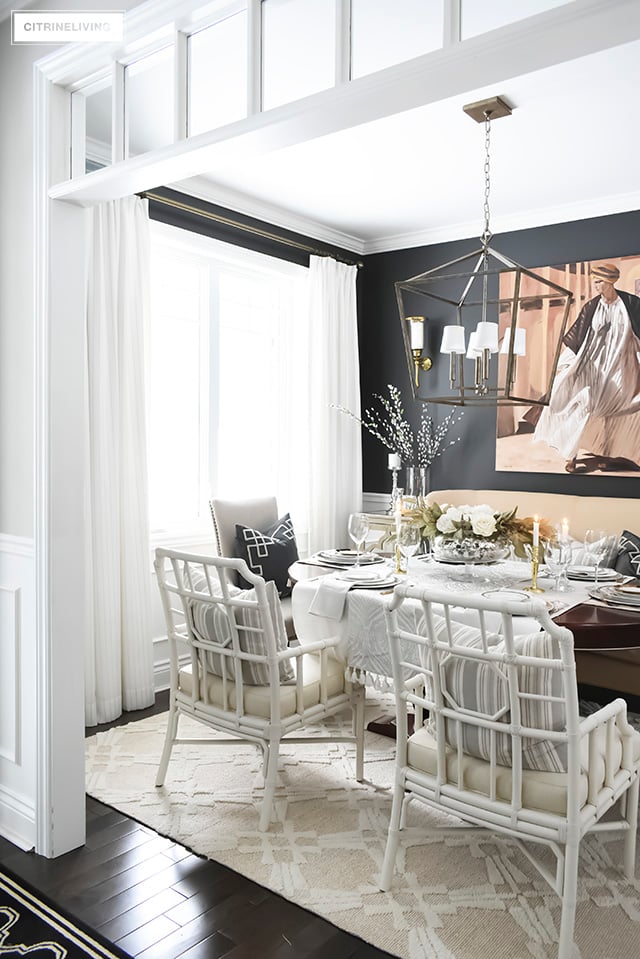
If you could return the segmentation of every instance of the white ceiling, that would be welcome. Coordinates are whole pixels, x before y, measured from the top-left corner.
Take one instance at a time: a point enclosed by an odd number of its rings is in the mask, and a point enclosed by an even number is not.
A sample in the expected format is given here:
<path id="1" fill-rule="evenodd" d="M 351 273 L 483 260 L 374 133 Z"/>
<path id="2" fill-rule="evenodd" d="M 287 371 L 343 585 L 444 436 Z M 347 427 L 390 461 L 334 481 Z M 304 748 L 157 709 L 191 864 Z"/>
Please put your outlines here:
<path id="1" fill-rule="evenodd" d="M 495 232 L 640 208 L 640 126 L 637 101 L 640 88 L 640 41 L 635 41 L 487 87 L 271 152 L 240 158 L 216 167 L 215 176 L 206 177 L 205 191 L 220 203 L 303 229 L 312 235 L 341 240 L 349 248 L 366 252 L 406 247 L 452 238 L 480 235 L 483 222 L 484 129 L 462 112 L 463 104 L 497 93 L 514 107 L 512 116 L 494 121 L 492 128 L 491 228 Z M 195 193 L 202 193 L 203 178 L 181 184 Z"/>

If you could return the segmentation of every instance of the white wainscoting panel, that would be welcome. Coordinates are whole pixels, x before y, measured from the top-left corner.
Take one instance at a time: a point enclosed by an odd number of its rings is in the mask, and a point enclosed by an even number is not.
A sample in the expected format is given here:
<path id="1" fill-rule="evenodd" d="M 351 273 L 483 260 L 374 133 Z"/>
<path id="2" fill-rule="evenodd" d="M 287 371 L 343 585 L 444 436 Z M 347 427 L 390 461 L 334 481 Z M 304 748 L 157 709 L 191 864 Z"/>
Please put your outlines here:
<path id="1" fill-rule="evenodd" d="M 21 684 L 20 665 L 21 591 L 19 586 L 12 587 L 0 584 L 0 646 L 0 757 L 15 764 L 20 762 L 21 745 L 20 738 L 20 688 Z"/>
<path id="2" fill-rule="evenodd" d="M 0 533 L 0 834 L 24 849 L 32 849 L 36 843 L 36 804 L 37 798 L 36 775 L 36 658 L 34 545 L 32 539 Z"/>
<path id="3" fill-rule="evenodd" d="M 369 513 L 386 513 L 390 504 L 390 493 L 365 492 L 363 494 L 363 511 Z"/>

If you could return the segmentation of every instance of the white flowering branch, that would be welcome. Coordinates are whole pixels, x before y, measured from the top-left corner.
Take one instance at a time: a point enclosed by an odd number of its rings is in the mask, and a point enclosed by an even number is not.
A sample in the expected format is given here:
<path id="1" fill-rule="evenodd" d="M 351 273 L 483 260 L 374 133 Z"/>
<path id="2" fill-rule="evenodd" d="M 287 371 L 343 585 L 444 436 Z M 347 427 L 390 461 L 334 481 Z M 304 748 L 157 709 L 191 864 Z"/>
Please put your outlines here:
<path id="1" fill-rule="evenodd" d="M 362 417 L 358 417 L 345 407 L 334 405 L 334 407 L 360 423 L 363 428 L 392 452 L 397 453 L 405 464 L 411 465 L 414 460 L 414 437 L 410 424 L 405 420 L 400 391 L 395 387 L 388 384 L 389 399 L 379 394 L 374 394 L 374 398 L 379 400 L 384 410 L 384 414 L 374 408 L 365 410 Z"/>
<path id="2" fill-rule="evenodd" d="M 460 441 L 461 437 L 457 436 L 445 443 L 445 439 L 453 425 L 461 419 L 464 411 L 451 411 L 436 428 L 434 422 L 425 403 L 422 411 L 420 425 L 417 437 L 417 463 L 419 467 L 427 467 L 449 447 Z"/>

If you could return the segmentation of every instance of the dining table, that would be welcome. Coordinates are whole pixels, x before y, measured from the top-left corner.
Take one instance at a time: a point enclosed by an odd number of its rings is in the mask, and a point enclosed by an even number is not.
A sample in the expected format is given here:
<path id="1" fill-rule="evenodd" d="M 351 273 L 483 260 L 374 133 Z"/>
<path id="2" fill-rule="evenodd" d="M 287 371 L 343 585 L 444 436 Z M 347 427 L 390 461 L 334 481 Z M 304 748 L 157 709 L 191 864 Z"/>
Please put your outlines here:
<path id="1" fill-rule="evenodd" d="M 292 594 L 292 610 L 297 637 L 302 644 L 331 636 L 338 636 L 338 653 L 344 660 L 347 677 L 385 691 L 392 689 L 391 668 L 387 645 L 385 607 L 396 584 L 403 581 L 418 585 L 432 585 L 460 595 L 460 605 L 452 606 L 452 616 L 473 626 L 476 614 L 464 608 L 464 594 L 505 592 L 509 599 L 522 595 L 523 601 L 533 596 L 527 589 L 531 584 L 531 563 L 510 559 L 487 565 L 457 567 L 436 561 L 429 555 L 411 558 L 405 575 L 395 573 L 395 562 L 388 559 L 365 568 L 375 569 L 387 578 L 382 587 L 351 585 L 343 580 L 336 603 L 331 596 L 329 607 L 320 601 L 332 583 L 339 584 L 345 571 L 324 565 L 318 557 L 300 560 L 291 567 L 290 576 L 295 585 Z M 592 597 L 594 583 L 587 581 L 569 581 L 567 591 L 556 590 L 553 578 L 541 567 L 537 584 L 545 591 L 536 595 L 544 601 L 554 622 L 572 630 L 576 650 L 640 649 L 640 609 L 615 607 Z M 514 631 L 524 633 L 539 629 L 537 622 L 524 616 L 514 618 Z M 408 628 L 416 627 L 420 614 L 420 604 L 404 604 Z M 495 626 L 488 622 L 488 628 L 500 629 L 500 614 L 486 614 L 495 616 Z"/>

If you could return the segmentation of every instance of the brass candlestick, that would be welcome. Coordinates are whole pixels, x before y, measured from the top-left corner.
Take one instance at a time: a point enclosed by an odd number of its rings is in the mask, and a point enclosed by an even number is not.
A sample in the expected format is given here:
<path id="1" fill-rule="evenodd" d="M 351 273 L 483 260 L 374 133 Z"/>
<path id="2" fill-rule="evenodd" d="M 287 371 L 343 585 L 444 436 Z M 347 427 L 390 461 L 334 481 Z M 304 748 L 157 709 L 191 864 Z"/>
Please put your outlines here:
<path id="1" fill-rule="evenodd" d="M 402 554 L 399 545 L 396 545 L 395 551 L 396 557 L 396 568 L 395 570 L 396 574 L 402 574 L 406 571 L 402 569 Z"/>
<path id="2" fill-rule="evenodd" d="M 539 545 L 531 546 L 532 585 L 525 588 L 528 591 L 535 593 L 542 593 L 546 591 L 537 585 L 537 580 L 539 565 Z"/>

